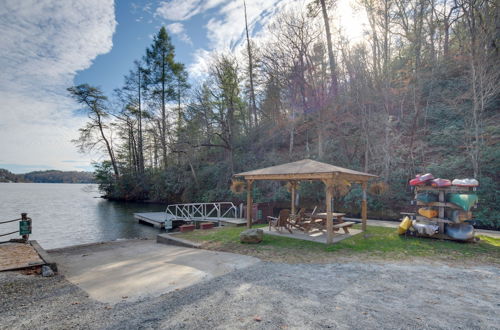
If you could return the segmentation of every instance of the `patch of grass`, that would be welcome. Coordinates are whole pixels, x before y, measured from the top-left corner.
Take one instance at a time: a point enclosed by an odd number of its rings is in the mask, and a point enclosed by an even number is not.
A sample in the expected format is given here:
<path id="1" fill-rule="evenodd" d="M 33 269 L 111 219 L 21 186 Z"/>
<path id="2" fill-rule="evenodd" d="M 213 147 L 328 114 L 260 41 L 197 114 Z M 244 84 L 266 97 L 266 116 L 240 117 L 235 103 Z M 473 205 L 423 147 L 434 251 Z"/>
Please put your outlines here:
<path id="1" fill-rule="evenodd" d="M 456 260 L 471 259 L 489 262 L 500 263 L 500 239 L 480 235 L 480 243 L 465 243 L 452 241 L 423 238 L 407 237 L 398 235 L 395 228 L 378 227 L 370 226 L 365 234 L 359 234 L 332 245 L 327 245 L 320 243 L 270 235 L 264 235 L 263 241 L 259 244 L 243 244 L 239 242 L 239 233 L 247 228 L 239 227 L 230 227 L 205 231 L 197 231 L 179 234 L 185 239 L 206 243 L 208 248 L 226 251 L 230 251 L 262 257 L 267 254 L 277 256 L 286 255 L 288 259 L 296 259 L 300 262 L 307 260 L 312 262 L 340 256 L 375 256 L 387 259 L 406 259 L 410 257 L 434 257 L 447 260 L 451 259 Z M 360 229 L 360 225 L 355 225 L 354 228 Z"/>

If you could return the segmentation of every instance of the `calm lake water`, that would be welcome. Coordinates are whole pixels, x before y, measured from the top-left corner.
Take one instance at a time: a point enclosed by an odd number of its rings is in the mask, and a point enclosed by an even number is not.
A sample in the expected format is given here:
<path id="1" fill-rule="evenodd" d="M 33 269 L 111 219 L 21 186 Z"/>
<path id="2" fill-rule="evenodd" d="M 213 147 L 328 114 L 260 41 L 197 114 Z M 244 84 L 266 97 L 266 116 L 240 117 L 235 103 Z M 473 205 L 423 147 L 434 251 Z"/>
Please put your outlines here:
<path id="1" fill-rule="evenodd" d="M 0 222 L 18 218 L 22 212 L 26 212 L 33 220 L 33 232 L 30 238 L 38 241 L 44 248 L 48 249 L 80 244 L 128 238 L 154 238 L 159 230 L 136 222 L 133 217 L 133 212 L 156 212 L 165 210 L 166 205 L 116 202 L 107 201 L 101 198 L 96 185 L 80 184 L 7 183 L 0 183 Z M 0 234 L 18 229 L 18 222 L 0 225 Z M 5 237 L 0 237 L 0 241 L 20 237 L 17 234 Z"/>

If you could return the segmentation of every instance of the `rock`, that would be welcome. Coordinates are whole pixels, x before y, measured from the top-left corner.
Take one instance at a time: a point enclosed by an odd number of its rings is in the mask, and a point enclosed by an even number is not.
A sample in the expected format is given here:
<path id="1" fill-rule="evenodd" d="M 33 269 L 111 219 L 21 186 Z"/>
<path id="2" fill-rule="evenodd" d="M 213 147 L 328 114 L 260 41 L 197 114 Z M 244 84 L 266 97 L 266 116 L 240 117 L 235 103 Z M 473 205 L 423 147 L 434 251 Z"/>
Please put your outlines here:
<path id="1" fill-rule="evenodd" d="M 240 241 L 243 243 L 259 243 L 262 241 L 264 233 L 262 229 L 249 229 L 240 233 Z"/>
<path id="2" fill-rule="evenodd" d="M 42 265 L 42 276 L 45 277 L 49 277 L 54 276 L 54 273 L 52 269 L 48 266 L 44 265 L 43 267 Z"/>

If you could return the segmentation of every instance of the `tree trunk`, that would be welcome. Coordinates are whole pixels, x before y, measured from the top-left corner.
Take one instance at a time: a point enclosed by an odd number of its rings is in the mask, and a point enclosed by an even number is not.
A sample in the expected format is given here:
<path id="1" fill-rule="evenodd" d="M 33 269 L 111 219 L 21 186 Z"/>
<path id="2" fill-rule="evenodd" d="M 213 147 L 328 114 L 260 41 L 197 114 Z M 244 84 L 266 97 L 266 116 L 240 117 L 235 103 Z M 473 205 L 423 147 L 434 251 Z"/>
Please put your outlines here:
<path id="1" fill-rule="evenodd" d="M 251 48 L 249 35 L 248 28 L 247 19 L 246 2 L 244 1 L 245 20 L 245 24 L 247 43 L 247 47 L 249 63 L 249 73 L 250 89 L 250 93 L 251 113 L 252 113 L 254 117 L 254 121 L 255 127 L 257 124 L 257 116 L 255 96 L 253 77 L 253 60 Z M 251 116 L 249 116 L 249 126 L 251 127 L 252 125 Z"/>
<path id="2" fill-rule="evenodd" d="M 327 41 L 328 54 L 329 58 L 331 81 L 331 86 L 332 94 L 336 97 L 338 90 L 338 85 L 336 73 L 336 67 L 334 58 L 332 41 L 328 15 L 325 0 L 320 0 L 321 5 L 322 9 L 322 13 L 324 22 Z"/>
<path id="3" fill-rule="evenodd" d="M 143 174 L 144 172 L 144 157 L 143 144 L 143 140 L 142 113 L 142 98 L 141 91 L 142 83 L 141 74 L 141 70 L 142 69 L 138 68 L 138 112 L 139 110 L 138 119 L 138 138 L 137 145 L 138 151 L 139 169 L 138 173 Z"/>
<path id="4" fill-rule="evenodd" d="M 97 115 L 98 125 L 101 136 L 105 143 L 107 151 L 111 161 L 115 176 L 118 178 L 119 176 L 119 172 L 113 150 L 111 145 L 109 141 L 104 132 L 104 131 L 100 114 L 96 112 Z"/>
<path id="5" fill-rule="evenodd" d="M 162 54 L 162 83 L 161 81 L 162 87 L 161 94 L 162 98 L 161 103 L 161 116 L 160 137 L 161 139 L 163 168 L 166 169 L 167 167 L 167 152 L 166 129 L 166 120 L 165 97 L 165 60 L 165 56 L 166 55 Z"/>

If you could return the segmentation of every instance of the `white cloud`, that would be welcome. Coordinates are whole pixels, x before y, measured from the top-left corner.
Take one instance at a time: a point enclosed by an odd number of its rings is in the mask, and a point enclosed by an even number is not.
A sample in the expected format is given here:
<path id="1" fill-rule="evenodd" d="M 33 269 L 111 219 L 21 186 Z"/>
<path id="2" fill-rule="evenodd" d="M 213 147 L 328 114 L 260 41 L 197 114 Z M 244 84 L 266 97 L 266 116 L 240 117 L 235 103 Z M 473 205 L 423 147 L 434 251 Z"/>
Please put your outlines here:
<path id="1" fill-rule="evenodd" d="M 212 55 L 210 51 L 200 48 L 195 50 L 193 54 L 193 60 L 187 69 L 191 78 L 195 79 L 200 79 L 204 78 L 207 74 L 209 70 L 209 66 L 208 64 Z"/>
<path id="2" fill-rule="evenodd" d="M 21 165 L 40 164 L 59 169 L 75 169 L 74 164 L 60 161 L 66 159 L 89 163 L 89 158 L 77 153 L 75 147 L 70 141 L 76 137 L 85 119 L 73 116 L 73 110 L 77 107 L 68 96 L 66 88 L 71 85 L 76 72 L 88 68 L 98 55 L 110 52 L 112 45 L 112 37 L 116 26 L 113 0 L 64 1 L 52 0 L 41 1 L 31 0 L 6 0 L 0 8 L 0 67 L 2 71 L 0 83 L 0 151 L 2 162 Z"/>
<path id="3" fill-rule="evenodd" d="M 238 55 L 241 49 L 245 44 L 245 23 L 243 1 L 234 0 L 227 2 L 221 6 L 205 26 L 210 47 L 209 49 L 197 49 L 193 55 L 194 59 L 192 63 L 188 68 L 191 77 L 195 79 L 204 77 L 208 71 L 210 61 L 214 52 L 231 50 L 234 53 Z M 271 18 L 285 7 L 293 6 L 300 2 L 299 0 L 290 1 L 278 0 L 255 0 L 253 1 L 247 1 L 247 16 L 249 27 L 250 35 L 254 37 L 262 38 L 262 34 L 265 34 L 266 28 Z M 262 28 L 257 35 L 255 30 L 257 22 Z"/>
<path id="4" fill-rule="evenodd" d="M 218 7 L 205 25 L 209 45 L 209 49 L 198 49 L 194 54 L 194 60 L 188 68 L 191 76 L 195 78 L 204 76 L 206 72 L 212 53 L 220 51 L 230 51 L 239 55 L 246 42 L 244 9 L 242 0 L 220 1 Z M 301 0 L 254 0 L 246 2 L 247 16 L 250 34 L 254 41 L 263 41 L 269 36 L 268 26 L 277 14 L 286 10 L 297 10 L 304 11 L 306 6 L 311 1 Z M 338 0 L 335 8 L 330 11 L 330 16 L 332 31 L 335 35 L 339 31 L 353 42 L 363 38 L 363 29 L 366 25 L 366 13 L 362 10 L 355 11 L 352 7 L 356 0 Z M 200 5 L 196 7 L 197 1 L 188 1 L 191 13 L 202 13 L 208 9 Z M 316 18 L 322 25 L 322 17 Z M 183 19 L 187 19 L 192 16 L 185 15 Z M 172 19 L 176 15 L 171 15 Z M 187 2 L 178 2 L 179 4 Z"/>
<path id="5" fill-rule="evenodd" d="M 187 20 L 196 15 L 204 12 L 208 10 L 216 7 L 231 0 L 173 0 L 169 1 L 162 1 L 154 14 L 168 20 L 175 21 L 180 21 Z"/>
<path id="6" fill-rule="evenodd" d="M 167 30 L 172 34 L 175 35 L 181 40 L 190 45 L 192 45 L 193 44 L 189 36 L 186 32 L 183 24 L 178 22 L 174 23 L 173 23 L 166 26 Z"/>

